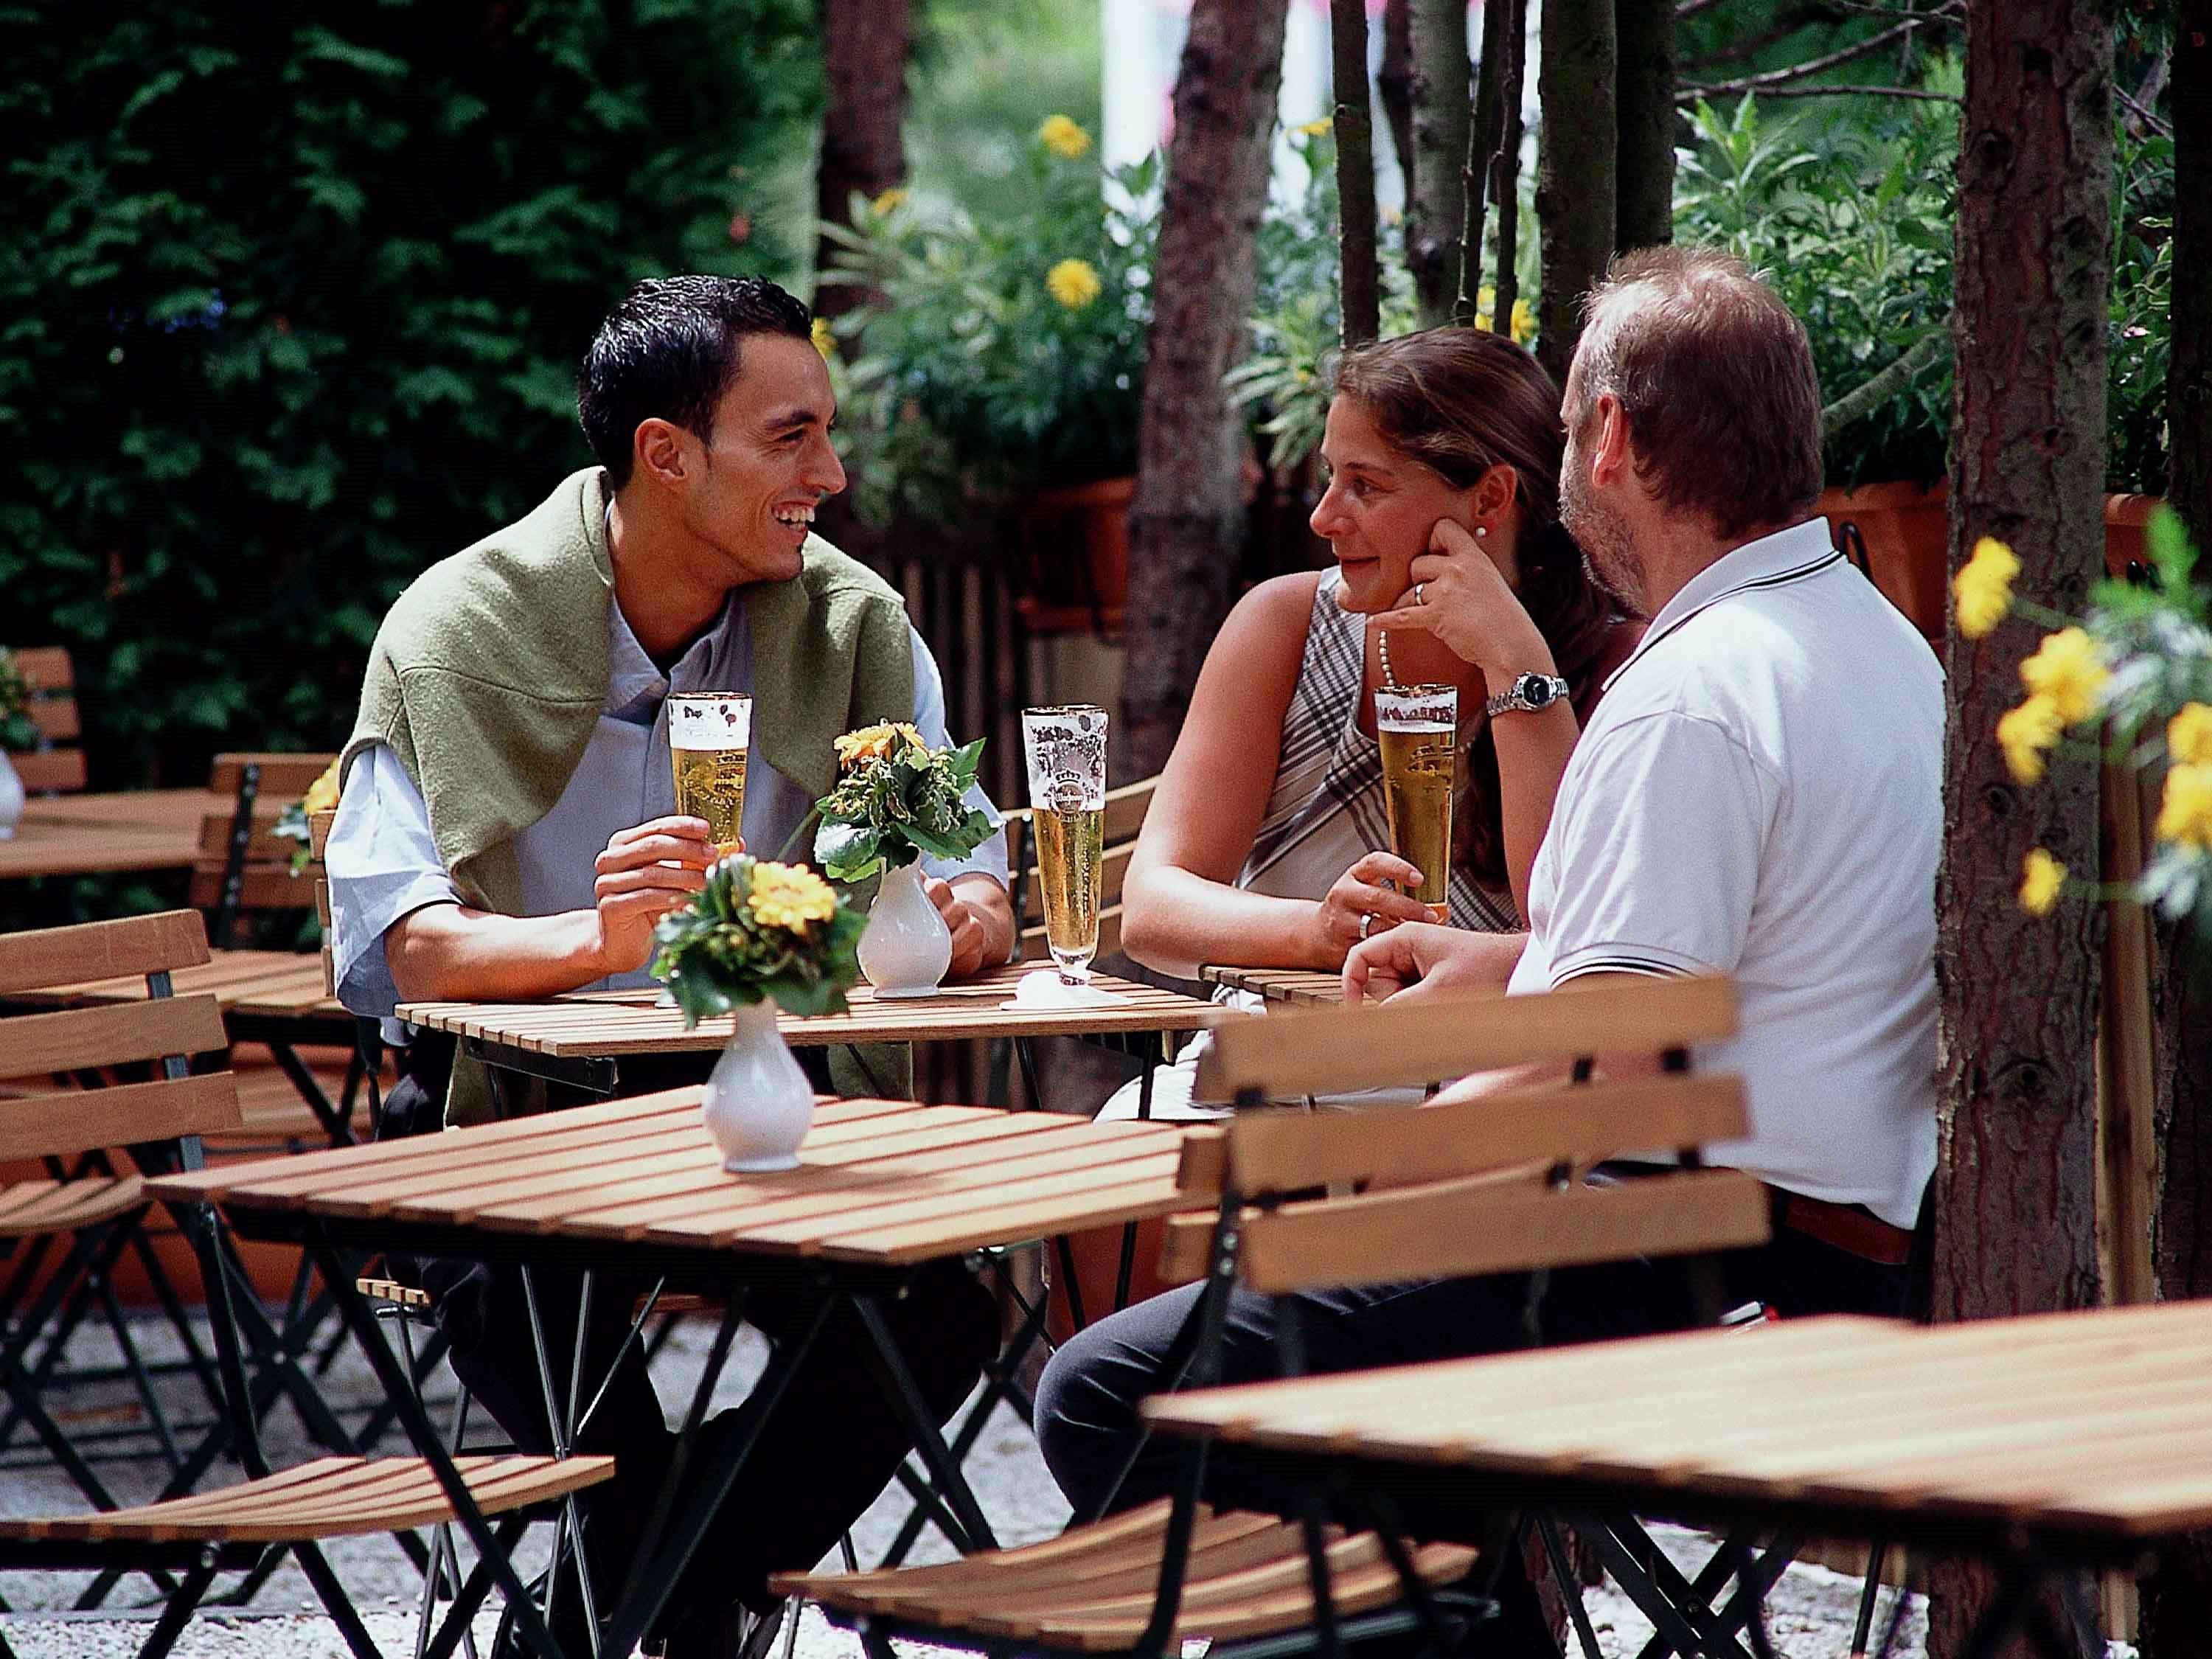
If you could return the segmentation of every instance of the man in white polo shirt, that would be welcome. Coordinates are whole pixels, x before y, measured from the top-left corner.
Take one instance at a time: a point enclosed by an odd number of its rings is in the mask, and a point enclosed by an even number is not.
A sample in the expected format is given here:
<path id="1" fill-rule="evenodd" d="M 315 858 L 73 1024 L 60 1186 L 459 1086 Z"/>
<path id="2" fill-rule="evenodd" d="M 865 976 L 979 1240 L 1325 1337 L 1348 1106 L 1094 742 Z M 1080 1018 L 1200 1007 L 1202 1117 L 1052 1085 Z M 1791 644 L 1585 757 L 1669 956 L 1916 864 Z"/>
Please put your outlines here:
<path id="1" fill-rule="evenodd" d="M 1777 1228 L 1770 1245 L 1729 1254 L 1717 1267 L 1729 1302 L 1766 1302 L 1785 1313 L 1904 1311 L 1911 1229 L 1935 1160 L 1934 892 L 1941 831 L 1942 672 L 1917 632 L 1832 547 L 1810 507 L 1822 483 L 1818 386 L 1804 331 L 1771 290 L 1727 255 L 1661 247 L 1626 257 L 1593 296 L 1565 397 L 1564 519 L 1598 578 L 1650 626 L 1613 679 L 1569 762 L 1533 874 L 1529 936 L 1511 973 L 1511 989 L 1533 992 L 1609 975 L 1730 974 L 1739 982 L 1743 1034 L 1699 1057 L 1746 1077 L 1753 1133 L 1711 1154 L 1757 1174 L 1774 1188 Z M 1176 1335 L 1200 1286 L 1186 1286 L 1093 1325 L 1060 1349 L 1038 1390 L 1038 1433 L 1048 1463 L 1080 1514 L 1156 1498 L 1170 1477 L 1172 1449 L 1139 1448 L 1135 1401 L 1164 1385 Z M 1308 1369 L 1318 1373 L 1520 1346 L 1528 1299 L 1525 1278 L 1505 1274 L 1300 1296 Z M 1689 1264 L 1670 1258 L 1553 1272 L 1540 1307 L 1545 1336 L 1565 1341 L 1680 1327 L 1698 1316 L 1700 1288 Z M 1497 939 L 1409 925 L 1364 943 L 1346 964 L 1351 994 L 1412 996 L 1498 981 Z M 1221 1380 L 1237 1383 L 1274 1374 L 1278 1302 L 1239 1291 L 1230 1302 Z M 1516 1574 L 1507 1574 L 1508 1618 L 1485 1631 L 1486 1648 L 1556 1653 Z M 1266 1504 L 1268 1495 L 1216 1484 L 1215 1501 Z M 1489 705 L 1498 721 L 1542 717 L 1501 697 Z M 1510 1079 L 1484 1077 L 1456 1086 L 1477 1093 Z M 1614 1075 L 1650 1060 L 1601 1059 Z"/>

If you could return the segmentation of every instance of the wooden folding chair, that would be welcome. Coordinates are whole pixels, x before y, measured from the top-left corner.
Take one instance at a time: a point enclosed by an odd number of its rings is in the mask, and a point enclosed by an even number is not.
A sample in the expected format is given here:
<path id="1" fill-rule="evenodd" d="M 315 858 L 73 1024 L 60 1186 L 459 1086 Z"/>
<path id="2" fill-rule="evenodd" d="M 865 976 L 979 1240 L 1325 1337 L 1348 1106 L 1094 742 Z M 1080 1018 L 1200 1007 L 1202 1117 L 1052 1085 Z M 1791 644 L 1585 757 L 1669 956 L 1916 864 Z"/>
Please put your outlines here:
<path id="1" fill-rule="evenodd" d="M 1275 1294 L 1414 1278 L 1519 1271 L 1758 1244 L 1768 1237 L 1765 1190 L 1741 1171 L 1694 1168 L 1701 1145 L 1743 1134 L 1748 1121 L 1738 1079 L 1678 1075 L 1510 1094 L 1451 1107 L 1340 1115 L 1249 1110 L 1223 1128 L 1193 1130 L 1182 1176 L 1193 1197 L 1218 1194 L 1213 1214 L 1178 1216 L 1169 1230 L 1164 1272 L 1206 1285 L 1177 1343 L 1173 1388 L 1213 1381 L 1232 1287 Z M 1113 1517 L 1075 1525 L 1054 1540 L 939 1565 L 855 1575 L 786 1574 L 773 1587 L 817 1600 L 881 1659 L 901 1636 L 1000 1655 L 1119 1652 L 1154 1659 L 1192 1638 L 1211 1638 L 1214 1659 L 1321 1648 L 1419 1628 L 1433 1643 L 1453 1644 L 1488 1605 L 1456 1588 L 1477 1562 L 1472 1549 L 1407 1542 L 1392 1515 L 1370 1508 L 1345 1532 L 1314 1498 L 1300 1519 L 1206 1509 L 1200 1500 L 1206 1449 L 1195 1441 L 1182 1450 L 1173 1497 Z M 1494 1066 L 1634 1050 L 1664 1052 L 1686 1065 L 1687 1047 L 1734 1029 L 1734 993 L 1726 981 L 1704 980 L 1292 1015 L 1220 1028 L 1200 1085 L 1243 1103 L 1381 1084 L 1423 1084 Z M 1678 1147 L 1690 1169 L 1610 1186 L 1585 1185 L 1580 1175 L 1627 1148 Z M 1280 1349 L 1286 1374 L 1303 1369 L 1296 1324 L 1284 1325 Z"/>
<path id="2" fill-rule="evenodd" d="M 97 1239 L 82 1260 L 101 1262 L 119 1226 L 145 1214 L 142 1176 L 201 1166 L 201 1133 L 236 1125 L 239 1109 L 228 1073 L 190 1074 L 188 1057 L 222 1042 L 222 1021 L 213 996 L 171 997 L 171 972 L 208 960 L 204 925 L 193 912 L 173 913 L 0 937 L 0 994 L 70 980 L 91 966 L 102 975 L 146 975 L 149 996 L 143 1002 L 23 1016 L 0 1023 L 0 1048 L 14 1074 L 150 1066 L 147 1081 L 0 1098 L 0 1158 L 78 1158 L 77 1169 L 0 1187 L 0 1238 L 9 1246 L 60 1231 Z M 297 1559 L 355 1654 L 370 1659 L 378 1651 L 317 1544 L 319 1538 L 406 1529 L 449 1518 L 454 1510 L 430 1464 L 419 1458 L 325 1457 L 273 1474 L 262 1457 L 233 1292 L 242 1280 L 211 1207 L 194 1205 L 177 1216 L 194 1241 L 209 1297 L 219 1402 L 228 1420 L 228 1442 L 249 1478 L 235 1487 L 120 1509 L 39 1401 L 20 1362 L 27 1335 L 11 1331 L 0 1352 L 0 1385 L 95 1507 L 92 1515 L 0 1521 L 0 1566 L 148 1574 L 169 1594 L 142 1651 L 154 1656 L 167 1650 L 219 1571 L 256 1569 L 287 1552 Z M 469 1460 L 463 1475 L 478 1505 L 505 1518 L 504 1547 L 536 1510 L 611 1475 L 611 1459 L 511 1456 Z M 480 1563 L 426 1654 L 444 1659 L 494 1581 L 514 1599 L 522 1589 L 503 1550 Z M 525 1614 L 526 1634 L 546 1659 L 560 1659 L 540 1620 Z M 127 1146 L 131 1173 L 124 1173 L 112 1155 Z"/>
<path id="3" fill-rule="evenodd" d="M 31 794 L 72 793 L 82 790 L 87 783 L 86 759 L 81 745 L 82 729 L 70 654 L 64 647 L 17 647 L 13 652 L 15 665 L 32 692 L 28 713 L 40 736 L 37 749 L 9 757 L 25 791 Z"/>

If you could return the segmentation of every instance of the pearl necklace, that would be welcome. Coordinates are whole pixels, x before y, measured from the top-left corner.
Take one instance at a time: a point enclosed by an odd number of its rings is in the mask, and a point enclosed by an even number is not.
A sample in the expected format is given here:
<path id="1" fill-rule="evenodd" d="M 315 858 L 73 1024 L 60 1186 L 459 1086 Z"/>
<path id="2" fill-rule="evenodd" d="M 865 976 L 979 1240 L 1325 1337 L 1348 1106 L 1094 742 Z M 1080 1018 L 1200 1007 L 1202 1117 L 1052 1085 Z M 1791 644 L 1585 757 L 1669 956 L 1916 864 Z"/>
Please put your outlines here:
<path id="1" fill-rule="evenodd" d="M 1388 646 L 1387 630 L 1377 629 L 1378 652 L 1384 688 L 1393 690 L 1401 689 L 1392 665 Z"/>

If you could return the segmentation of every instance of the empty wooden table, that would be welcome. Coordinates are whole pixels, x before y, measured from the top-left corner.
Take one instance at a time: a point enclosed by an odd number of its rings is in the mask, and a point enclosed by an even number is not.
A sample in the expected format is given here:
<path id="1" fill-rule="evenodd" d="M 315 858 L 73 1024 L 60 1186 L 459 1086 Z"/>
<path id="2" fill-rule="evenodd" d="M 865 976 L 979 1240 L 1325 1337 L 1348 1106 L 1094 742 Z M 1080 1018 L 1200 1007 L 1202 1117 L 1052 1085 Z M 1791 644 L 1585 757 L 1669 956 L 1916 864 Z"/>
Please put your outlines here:
<path id="1" fill-rule="evenodd" d="M 0 842 L 0 879 L 188 868 L 196 856 L 203 817 L 222 803 L 205 788 L 34 797 L 27 801 L 13 837 Z"/>
<path id="2" fill-rule="evenodd" d="M 1146 1402 L 1146 1417 L 1170 1431 L 1211 1436 L 1277 1472 L 1349 1492 L 1387 1488 L 1431 1512 L 1529 1505 L 1617 1507 L 1708 1523 L 1877 1538 L 1986 1556 L 2000 1566 L 2000 1585 L 1968 1652 L 1987 1652 L 2031 1611 L 2045 1583 L 2059 1577 L 2077 1624 L 2094 1621 L 2074 1569 L 2137 1569 L 2159 1546 L 2212 1523 L 2212 1303 L 2195 1302 L 1923 1328 L 1872 1320 L 1818 1317 L 1743 1332 L 1715 1331 L 1188 1394 Z"/>
<path id="3" fill-rule="evenodd" d="M 1239 1013 L 1194 998 L 1097 974 L 1091 982 L 1108 1000 L 1100 1006 L 1010 1006 L 1025 975 L 1053 972 L 1033 964 L 1010 964 L 972 981 L 946 985 L 939 995 L 925 999 L 881 1000 L 864 983 L 850 993 L 851 1011 L 844 1015 L 781 1018 L 781 1032 L 793 1046 L 945 1042 L 1006 1037 L 1019 1045 L 1042 1036 L 1152 1036 L 1205 1030 Z M 655 1006 L 656 990 L 580 994 L 535 1003 L 412 1003 L 399 1007 L 399 1018 L 428 1029 L 451 1033 L 486 1064 L 607 1095 L 619 1086 L 621 1063 L 626 1057 L 714 1053 L 725 1046 L 733 1028 L 727 1017 L 707 1021 L 687 1031 L 681 1011 Z"/>
<path id="4" fill-rule="evenodd" d="M 337 1252 L 349 1246 L 628 1272 L 732 1298 L 686 1433 L 712 1391 L 748 1285 L 777 1285 L 811 1297 L 822 1316 L 840 1304 L 856 1312 L 894 1378 L 903 1371 L 880 1309 L 920 1267 L 994 1244 L 1162 1215 L 1192 1204 L 1192 1188 L 1177 1182 L 1184 1132 L 1176 1127 L 865 1099 L 821 1103 L 795 1170 L 774 1174 L 726 1174 L 701 1121 L 699 1089 L 684 1089 L 416 1138 L 243 1164 L 149 1183 L 156 1196 L 179 1202 L 212 1200 L 242 1237 L 301 1242 L 313 1253 L 422 1455 L 432 1462 L 479 1550 L 491 1536 Z M 750 1443 L 731 1446 L 614 1616 L 604 1651 L 626 1653 L 659 1607 L 750 1451 Z M 969 1542 L 988 1544 L 991 1533 L 943 1439 L 908 1393 L 893 1400 Z M 779 1345 L 759 1388 L 772 1403 L 814 1339 Z"/>

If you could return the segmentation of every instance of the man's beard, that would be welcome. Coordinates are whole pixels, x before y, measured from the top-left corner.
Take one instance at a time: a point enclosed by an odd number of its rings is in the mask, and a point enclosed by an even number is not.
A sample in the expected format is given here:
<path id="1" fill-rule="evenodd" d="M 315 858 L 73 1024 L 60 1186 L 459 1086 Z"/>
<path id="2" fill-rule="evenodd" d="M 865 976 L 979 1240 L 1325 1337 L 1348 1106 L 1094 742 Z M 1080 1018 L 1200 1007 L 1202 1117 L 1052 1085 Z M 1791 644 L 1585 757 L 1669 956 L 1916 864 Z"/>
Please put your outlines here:
<path id="1" fill-rule="evenodd" d="M 1582 550 L 1585 573 L 1591 583 L 1631 617 L 1649 616 L 1643 599 L 1644 573 L 1635 554 L 1632 536 L 1625 517 L 1608 505 L 1597 501 L 1589 491 L 1586 470 L 1577 465 L 1571 444 L 1561 489 L 1561 523 Z"/>

